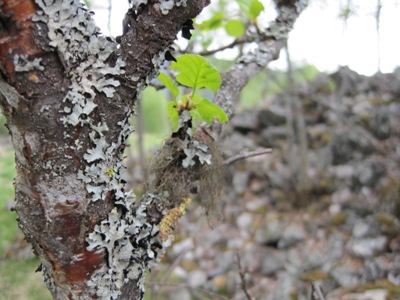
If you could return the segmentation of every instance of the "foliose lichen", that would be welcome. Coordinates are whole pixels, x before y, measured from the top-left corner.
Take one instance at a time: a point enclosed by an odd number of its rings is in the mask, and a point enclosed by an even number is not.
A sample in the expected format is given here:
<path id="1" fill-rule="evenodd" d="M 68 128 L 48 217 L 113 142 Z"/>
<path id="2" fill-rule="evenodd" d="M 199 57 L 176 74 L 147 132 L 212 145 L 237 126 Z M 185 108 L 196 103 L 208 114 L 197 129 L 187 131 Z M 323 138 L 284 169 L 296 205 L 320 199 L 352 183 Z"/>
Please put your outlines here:
<path id="1" fill-rule="evenodd" d="M 151 268 L 161 259 L 165 252 L 166 248 L 170 245 L 172 238 L 170 237 L 161 240 L 159 236 L 159 226 L 149 223 L 148 218 L 147 208 L 156 202 L 161 202 L 160 198 L 152 194 L 147 194 L 142 201 L 136 201 L 134 196 L 130 194 L 122 200 L 117 202 L 117 206 L 110 212 L 107 219 L 103 220 L 100 224 L 95 226 L 94 231 L 88 236 L 87 241 L 89 245 L 87 250 L 96 251 L 107 251 L 108 262 L 106 274 L 103 269 L 97 271 L 90 279 L 89 285 L 96 289 L 97 296 L 107 299 L 116 299 L 120 294 L 120 288 L 130 280 L 137 281 L 138 286 L 141 290 L 142 294 L 144 293 L 144 286 L 141 281 L 144 276 L 145 268 Z M 140 295 L 137 299 L 141 299 Z"/>
<path id="2" fill-rule="evenodd" d="M 162 14 L 167 15 L 171 9 L 175 6 L 180 7 L 178 6 L 182 6 L 185 7 L 187 3 L 186 4 L 187 0 L 160 0 L 159 3 L 159 8 L 162 13 Z"/>
<path id="3" fill-rule="evenodd" d="M 97 106 L 95 99 L 97 93 L 103 93 L 108 98 L 113 98 L 116 88 L 121 84 L 115 77 L 124 73 L 125 62 L 119 57 L 114 66 L 110 66 L 105 62 L 117 48 L 117 43 L 111 39 L 102 36 L 98 28 L 94 26 L 91 15 L 79 1 L 43 0 L 35 1 L 41 9 L 33 16 L 33 21 L 46 23 L 48 28 L 48 36 L 51 45 L 58 53 L 62 60 L 71 84 L 63 100 L 64 106 L 61 112 L 62 116 L 61 120 L 65 126 L 89 126 L 92 130 L 89 134 L 89 138 L 93 146 L 83 157 L 87 163 L 85 169 L 79 171 L 78 178 L 86 183 L 86 190 L 93 195 L 92 201 L 104 199 L 108 191 L 113 190 L 118 199 L 124 197 L 120 178 L 121 160 L 113 158 L 115 150 L 123 144 L 132 130 L 129 124 L 129 118 L 132 112 L 131 110 L 127 111 L 125 120 L 120 122 L 122 128 L 116 143 L 109 143 L 105 138 L 104 133 L 108 131 L 107 124 L 96 122 L 91 116 Z M 105 170 L 111 166 L 115 169 L 112 176 L 105 175 Z M 82 140 L 75 140 L 76 149 L 82 148 Z"/>
<path id="4" fill-rule="evenodd" d="M 42 59 L 40 58 L 34 58 L 34 60 L 33 61 L 29 61 L 27 56 L 25 55 L 20 55 L 16 54 L 13 58 L 14 67 L 16 72 L 26 72 L 34 70 L 38 70 L 42 71 L 44 70 L 44 66 L 40 65 L 40 63 Z"/>
<path id="5" fill-rule="evenodd" d="M 144 293 L 144 279 L 145 269 L 154 266 L 160 259 L 171 242 L 171 238 L 159 239 L 159 226 L 154 222 L 150 222 L 148 208 L 160 202 L 160 196 L 148 193 L 139 202 L 133 195 L 124 191 L 121 177 L 122 169 L 122 152 L 116 155 L 116 151 L 121 149 L 132 130 L 129 121 L 133 111 L 128 108 L 124 117 L 117 124 L 121 130 L 111 143 L 106 136 L 110 130 L 105 122 L 99 121 L 94 116 L 99 101 L 96 97 L 100 92 L 110 99 L 116 97 L 115 92 L 120 83 L 117 78 L 124 73 L 125 62 L 121 58 L 117 59 L 114 66 L 109 66 L 106 61 L 117 48 L 117 43 L 111 39 L 103 37 L 92 21 L 90 12 L 77 0 L 66 1 L 58 0 L 35 0 L 40 9 L 32 20 L 36 22 L 42 22 L 47 25 L 50 44 L 59 55 L 71 84 L 63 100 L 63 106 L 60 112 L 62 116 L 61 120 L 66 128 L 85 127 L 90 129 L 88 136 L 90 147 L 83 156 L 86 166 L 77 172 L 76 177 L 85 187 L 91 197 L 90 201 L 103 201 L 111 191 L 116 204 L 105 220 L 101 221 L 87 237 L 88 250 L 103 252 L 108 260 L 100 269 L 93 273 L 88 282 L 97 296 L 103 299 L 115 299 L 120 295 L 122 286 L 129 281 L 136 281 L 140 292 Z M 153 58 L 154 71 L 146 78 L 137 78 L 135 87 L 138 92 L 148 84 L 164 60 L 166 49 Z M 194 155 L 207 162 L 204 145 L 193 145 Z M 76 138 L 70 146 L 77 151 L 89 143 Z M 146 0 L 131 1 L 134 8 L 147 4 Z M 178 6 L 186 5 L 186 1 L 170 1 Z M 167 208 L 160 208 L 161 217 L 167 214 Z M 170 4 L 164 3 L 163 9 L 169 10 Z M 71 136 L 66 129 L 65 137 L 72 140 Z M 48 167 L 54 167 L 51 163 L 47 162 Z M 138 299 L 143 297 L 139 294 Z"/>

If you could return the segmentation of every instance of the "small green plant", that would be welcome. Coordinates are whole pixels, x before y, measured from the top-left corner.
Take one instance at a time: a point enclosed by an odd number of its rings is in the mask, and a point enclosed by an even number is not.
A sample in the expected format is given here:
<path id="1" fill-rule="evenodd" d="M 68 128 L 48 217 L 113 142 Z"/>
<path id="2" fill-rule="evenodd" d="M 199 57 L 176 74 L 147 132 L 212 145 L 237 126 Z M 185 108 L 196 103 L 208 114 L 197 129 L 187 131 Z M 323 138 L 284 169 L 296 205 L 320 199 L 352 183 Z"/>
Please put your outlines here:
<path id="1" fill-rule="evenodd" d="M 237 38 L 243 36 L 245 33 L 246 28 L 246 24 L 248 21 L 255 22 L 256 19 L 264 9 L 264 5 L 258 0 L 235 0 L 239 6 L 242 13 L 241 16 L 233 16 L 227 12 L 223 12 L 219 11 L 214 14 L 211 18 L 199 24 L 198 25 L 199 29 L 206 31 L 215 30 L 223 27 L 228 35 Z"/>
<path id="2" fill-rule="evenodd" d="M 177 131 L 179 127 L 179 117 L 184 111 L 188 111 L 194 120 L 198 122 L 204 121 L 210 124 L 214 119 L 218 119 L 222 123 L 228 122 L 228 117 L 224 111 L 218 106 L 213 103 L 208 99 L 204 98 L 198 94 L 198 91 L 204 88 L 217 92 L 221 84 L 221 78 L 217 69 L 209 62 L 204 58 L 200 56 L 192 54 L 186 54 L 176 58 L 178 60 L 172 63 L 171 68 L 177 72 L 176 81 L 182 85 L 193 89 L 188 94 L 184 94 L 179 100 L 180 91 L 175 81 L 165 74 L 161 72 L 158 78 L 172 94 L 173 101 L 168 103 L 168 114 L 173 131 Z"/>

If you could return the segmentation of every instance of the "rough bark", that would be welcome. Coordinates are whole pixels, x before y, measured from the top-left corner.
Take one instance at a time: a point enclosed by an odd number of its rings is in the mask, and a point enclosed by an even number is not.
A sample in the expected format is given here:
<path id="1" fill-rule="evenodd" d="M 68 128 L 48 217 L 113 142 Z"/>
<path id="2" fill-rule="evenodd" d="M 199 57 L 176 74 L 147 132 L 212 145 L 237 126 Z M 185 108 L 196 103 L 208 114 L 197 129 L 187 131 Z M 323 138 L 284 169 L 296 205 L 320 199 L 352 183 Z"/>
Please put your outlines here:
<path id="1" fill-rule="evenodd" d="M 2 0 L 0 8 L 0 104 L 5 115 L 16 153 L 17 176 L 15 180 L 16 206 L 20 226 L 40 258 L 46 284 L 55 299 L 139 299 L 143 298 L 145 269 L 157 262 L 170 242 L 168 236 L 161 238 L 162 225 L 168 233 L 170 223 L 185 210 L 185 203 L 166 203 L 160 195 L 148 193 L 140 200 L 124 190 L 124 183 L 121 178 L 123 153 L 131 129 L 129 123 L 136 97 L 156 73 L 166 51 L 185 21 L 195 17 L 208 4 L 210 0 L 165 0 L 133 1 L 133 10 L 126 16 L 123 36 L 119 44 L 113 39 L 101 36 L 91 20 L 90 13 L 77 1 L 26 0 L 22 1 Z M 223 77 L 224 81 L 216 101 L 232 115 L 230 102 L 235 99 L 248 80 L 275 58 L 306 1 L 277 1 L 280 15 L 268 34 L 272 39 L 262 42 L 255 52 L 242 58 L 234 68 Z M 185 174 L 180 177 L 191 182 L 192 177 Z"/>
<path id="2" fill-rule="evenodd" d="M 142 264 L 134 276 L 115 279 L 111 270 L 109 281 L 115 282 L 100 292 L 101 284 L 108 285 L 98 278 L 90 281 L 96 269 L 106 273 L 112 268 L 108 252 L 103 250 L 89 251 L 86 239 L 100 220 L 105 220 L 118 201 L 124 202 L 127 197 L 120 176 L 122 169 L 122 155 L 130 130 L 129 121 L 136 95 L 149 81 L 163 59 L 163 53 L 173 41 L 184 22 L 194 17 L 208 4 L 208 0 L 180 1 L 171 10 L 163 12 L 159 2 L 154 1 L 141 5 L 140 13 L 127 16 L 129 28 L 123 36 L 119 48 L 114 40 L 100 36 L 88 13 L 78 1 L 1 1 L 0 57 L 3 77 L 0 82 L 0 100 L 16 152 L 17 176 L 15 180 L 16 206 L 20 226 L 41 259 L 46 282 L 55 299 L 91 299 L 99 296 L 123 299 L 142 298 Z"/>

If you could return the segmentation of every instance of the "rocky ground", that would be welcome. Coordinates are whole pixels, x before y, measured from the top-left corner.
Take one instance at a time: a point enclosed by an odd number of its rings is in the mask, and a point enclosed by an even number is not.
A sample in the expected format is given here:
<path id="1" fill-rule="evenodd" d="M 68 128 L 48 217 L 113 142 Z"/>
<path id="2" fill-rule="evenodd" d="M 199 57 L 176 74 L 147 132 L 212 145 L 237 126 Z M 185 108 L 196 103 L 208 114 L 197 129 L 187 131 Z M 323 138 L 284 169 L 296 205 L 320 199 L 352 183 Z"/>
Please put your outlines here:
<path id="1" fill-rule="evenodd" d="M 365 300 L 400 299 L 400 105 L 400 68 L 392 74 L 378 74 L 372 77 L 360 76 L 345 67 L 331 75 L 320 74 L 313 82 L 295 87 L 295 95 L 301 102 L 305 115 L 308 143 L 307 160 L 308 189 L 299 190 L 292 174 L 296 168 L 287 162 L 288 144 L 284 94 L 266 100 L 259 108 L 242 112 L 233 119 L 221 147 L 228 157 L 237 153 L 269 146 L 274 150 L 270 155 L 254 157 L 231 165 L 227 171 L 227 183 L 224 193 L 224 220 L 211 231 L 201 210 L 194 205 L 188 214 L 177 225 L 176 240 L 159 269 L 153 272 L 149 284 L 154 299 L 250 299 L 277 300 L 294 299 Z"/>
<path id="2" fill-rule="evenodd" d="M 297 299 L 342 300 L 379 300 L 400 299 L 400 68 L 392 74 L 378 74 L 372 77 L 360 76 L 345 67 L 331 75 L 320 74 L 313 82 L 295 87 L 290 96 L 286 93 L 264 101 L 258 108 L 242 112 L 235 117 L 226 131 L 221 146 L 226 157 L 261 148 L 273 148 L 273 153 L 236 162 L 227 168 L 226 183 L 223 195 L 225 218 L 211 229 L 201 208 L 194 203 L 176 226 L 175 241 L 158 268 L 149 274 L 147 288 L 149 298 L 181 300 L 198 299 L 229 299 L 292 300 Z M 286 97 L 296 97 L 304 111 L 308 143 L 307 158 L 308 164 L 301 164 L 303 157 L 293 160 L 293 148 L 296 157 L 297 146 L 288 140 Z M 299 178 L 295 179 L 301 166 L 305 166 L 306 188 L 299 188 Z M 140 184 L 140 173 L 134 173 L 133 180 L 136 186 Z"/>

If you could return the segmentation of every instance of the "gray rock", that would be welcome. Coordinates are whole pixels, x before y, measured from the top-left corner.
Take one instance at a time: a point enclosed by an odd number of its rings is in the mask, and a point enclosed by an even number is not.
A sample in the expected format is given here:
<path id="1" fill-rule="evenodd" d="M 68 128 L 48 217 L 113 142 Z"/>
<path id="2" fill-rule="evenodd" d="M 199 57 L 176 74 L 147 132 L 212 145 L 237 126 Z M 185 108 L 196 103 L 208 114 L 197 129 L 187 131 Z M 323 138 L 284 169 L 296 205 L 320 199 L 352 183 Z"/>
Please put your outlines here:
<path id="1" fill-rule="evenodd" d="M 301 241 L 303 241 L 306 237 L 306 232 L 304 228 L 298 224 L 290 224 L 285 228 L 281 238 L 278 243 L 278 248 L 283 249 L 287 248 L 296 244 Z"/>
<path id="2" fill-rule="evenodd" d="M 283 125 L 286 123 L 286 119 L 285 112 L 273 108 L 269 110 L 260 110 L 258 115 L 260 126 L 264 128 L 272 126 L 278 126 Z"/>
<path id="3" fill-rule="evenodd" d="M 372 238 L 352 239 L 350 242 L 350 247 L 353 254 L 359 257 L 366 258 L 374 256 L 377 253 L 384 251 L 388 244 L 388 238 L 385 236 L 377 236 L 379 237 Z"/>
<path id="4" fill-rule="evenodd" d="M 260 137 L 260 143 L 262 146 L 269 147 L 277 147 L 281 146 L 282 142 L 285 141 L 288 135 L 287 127 L 285 126 L 281 126 L 277 127 L 271 127 L 263 130 Z"/>
<path id="5" fill-rule="evenodd" d="M 264 257 L 261 262 L 261 266 L 260 271 L 262 275 L 269 276 L 273 275 L 273 274 L 279 270 L 284 268 L 285 262 L 285 255 L 283 252 L 277 251 L 267 251 Z"/>
<path id="6" fill-rule="evenodd" d="M 391 137 L 392 131 L 390 116 L 390 110 L 388 106 L 382 106 L 378 109 L 374 111 L 372 119 L 370 123 L 370 127 L 373 134 L 379 139 L 383 140 L 387 139 Z"/>
<path id="7" fill-rule="evenodd" d="M 338 233 L 333 233 L 329 238 L 328 242 L 329 246 L 328 245 L 327 260 L 333 261 L 339 259 L 343 256 L 344 250 L 344 240 L 342 236 Z"/>
<path id="8" fill-rule="evenodd" d="M 234 129 L 239 132 L 244 133 L 246 133 L 250 131 L 256 131 L 260 129 L 260 124 L 259 119 L 257 114 L 257 110 L 251 109 L 253 110 L 246 110 L 234 116 L 230 122 Z"/>
<path id="9" fill-rule="evenodd" d="M 370 290 L 360 293 L 349 293 L 343 296 L 343 292 L 337 292 L 327 295 L 327 300 L 384 300 L 389 299 L 389 292 L 385 289 L 373 289 L 375 290 Z"/>
<path id="10" fill-rule="evenodd" d="M 194 287 L 194 288 L 199 287 L 205 284 L 207 280 L 207 276 L 206 273 L 200 270 L 194 270 L 188 274 L 187 282 L 189 286 Z"/>
<path id="11" fill-rule="evenodd" d="M 232 157 L 230 156 L 236 155 L 245 149 L 255 149 L 258 147 L 257 146 L 253 140 L 245 135 L 243 135 L 237 132 L 232 132 L 234 133 L 230 134 L 226 137 L 224 139 L 221 144 L 221 149 L 223 149 L 227 157 Z"/>
<path id="12" fill-rule="evenodd" d="M 355 275 L 347 265 L 339 265 L 332 270 L 331 275 L 334 280 L 342 287 L 346 287 L 355 286 L 359 284 L 360 280 L 356 273 Z"/>
<path id="13" fill-rule="evenodd" d="M 385 264 L 380 260 L 378 259 L 380 258 L 376 259 L 373 258 L 365 261 L 362 273 L 362 277 L 364 281 L 368 282 L 372 282 L 380 279 L 384 279 L 387 275 L 388 272 L 387 272 Z"/>
<path id="14" fill-rule="evenodd" d="M 284 222 L 277 219 L 275 219 L 262 226 L 256 231 L 255 238 L 258 243 L 267 245 L 271 246 L 273 245 L 277 245 L 279 240 L 282 236 L 285 224 Z"/>
<path id="15" fill-rule="evenodd" d="M 356 167 L 355 175 L 355 179 L 357 183 L 363 186 L 375 186 L 379 181 L 381 177 L 385 175 L 386 171 L 386 168 L 384 164 L 378 161 L 374 161 L 370 160 L 371 161 L 364 161 Z"/>
<path id="16" fill-rule="evenodd" d="M 333 165 L 339 165 L 348 163 L 351 160 L 356 157 L 361 158 L 364 156 L 372 154 L 375 150 L 373 144 L 361 134 L 355 131 L 346 131 L 342 130 L 335 133 L 330 143 L 330 147 L 332 152 Z"/>
<path id="17" fill-rule="evenodd" d="M 355 223 L 353 227 L 352 234 L 354 238 L 358 238 L 375 237 L 380 235 L 381 234 L 380 225 L 373 214 L 368 216 L 362 219 L 360 219 Z"/>
<path id="18" fill-rule="evenodd" d="M 367 236 L 370 229 L 370 225 L 363 221 L 360 221 L 354 225 L 352 233 L 354 238 L 361 238 Z"/>

